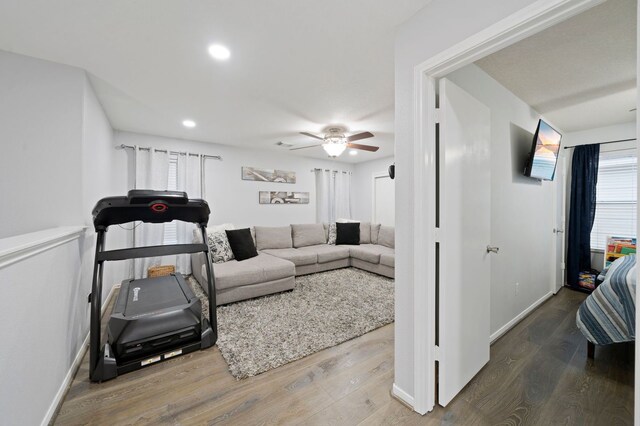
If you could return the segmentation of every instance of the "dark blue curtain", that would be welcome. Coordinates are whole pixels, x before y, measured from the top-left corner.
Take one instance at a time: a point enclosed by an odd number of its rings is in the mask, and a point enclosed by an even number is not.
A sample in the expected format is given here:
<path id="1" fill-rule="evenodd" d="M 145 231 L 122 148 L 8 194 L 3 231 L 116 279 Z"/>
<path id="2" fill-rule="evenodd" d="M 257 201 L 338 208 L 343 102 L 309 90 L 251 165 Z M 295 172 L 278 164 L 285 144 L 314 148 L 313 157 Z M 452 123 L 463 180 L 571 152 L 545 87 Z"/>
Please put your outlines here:
<path id="1" fill-rule="evenodd" d="M 590 236 L 595 216 L 596 206 L 596 191 L 600 145 L 596 144 L 591 145 L 577 146 L 574 150 L 572 162 L 570 206 L 568 237 L 567 268 L 567 282 L 569 286 L 579 288 L 578 283 L 579 272 L 591 269 L 591 257 Z"/>

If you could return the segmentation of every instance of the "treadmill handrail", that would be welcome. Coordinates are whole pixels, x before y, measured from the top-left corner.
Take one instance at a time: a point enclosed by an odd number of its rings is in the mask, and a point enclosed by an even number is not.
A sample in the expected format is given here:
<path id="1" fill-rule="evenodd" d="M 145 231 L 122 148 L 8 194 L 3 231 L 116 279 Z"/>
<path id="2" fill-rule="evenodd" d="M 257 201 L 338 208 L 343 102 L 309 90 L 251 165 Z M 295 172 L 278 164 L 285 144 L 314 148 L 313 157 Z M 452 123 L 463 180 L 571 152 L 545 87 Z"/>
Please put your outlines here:
<path id="1" fill-rule="evenodd" d="M 139 258 L 158 257 L 179 254 L 186 254 L 202 252 L 207 252 L 208 248 L 206 244 L 200 243 L 195 244 L 181 244 L 139 247 L 96 252 L 96 262 L 125 260 Z"/>

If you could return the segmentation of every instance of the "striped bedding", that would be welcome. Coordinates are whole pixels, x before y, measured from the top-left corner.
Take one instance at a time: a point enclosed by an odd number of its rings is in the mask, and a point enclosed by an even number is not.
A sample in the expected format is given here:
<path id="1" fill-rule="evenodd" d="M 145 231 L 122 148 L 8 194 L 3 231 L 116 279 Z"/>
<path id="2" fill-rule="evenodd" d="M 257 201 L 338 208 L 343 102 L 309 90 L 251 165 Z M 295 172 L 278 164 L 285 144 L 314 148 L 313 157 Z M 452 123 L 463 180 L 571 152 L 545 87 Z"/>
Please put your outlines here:
<path id="1" fill-rule="evenodd" d="M 577 313 L 576 322 L 579 329 L 590 342 L 601 345 L 635 340 L 635 307 L 636 277 L 636 254 L 618 258 L 611 266 L 606 273 L 604 282 L 598 286 L 594 292 L 583 302 Z"/>

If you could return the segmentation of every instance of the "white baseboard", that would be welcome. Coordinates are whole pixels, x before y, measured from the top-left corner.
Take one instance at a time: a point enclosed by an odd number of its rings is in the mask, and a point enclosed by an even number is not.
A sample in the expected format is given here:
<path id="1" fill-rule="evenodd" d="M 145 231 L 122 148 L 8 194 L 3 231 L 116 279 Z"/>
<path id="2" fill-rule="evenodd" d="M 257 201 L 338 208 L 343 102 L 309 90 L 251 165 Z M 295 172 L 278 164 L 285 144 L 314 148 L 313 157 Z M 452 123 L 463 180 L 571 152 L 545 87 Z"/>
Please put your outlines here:
<path id="1" fill-rule="evenodd" d="M 82 360 L 88 350 L 90 334 L 88 332 L 72 363 L 64 379 L 59 388 L 57 393 L 40 425 L 48 425 L 61 404 L 69 388 L 76 373 L 80 366 Z M 102 306 L 101 315 L 103 316 L 114 294 L 116 289 L 120 287 L 120 284 L 116 284 L 110 290 Z"/>
<path id="2" fill-rule="evenodd" d="M 406 392 L 400 388 L 394 383 L 392 389 L 392 395 L 413 410 L 414 406 L 414 398 Z"/>
<path id="3" fill-rule="evenodd" d="M 490 344 L 494 343 L 497 339 L 501 337 L 521 321 L 534 310 L 543 303 L 551 297 L 552 297 L 554 293 L 550 291 L 531 305 L 510 321 L 490 336 Z"/>

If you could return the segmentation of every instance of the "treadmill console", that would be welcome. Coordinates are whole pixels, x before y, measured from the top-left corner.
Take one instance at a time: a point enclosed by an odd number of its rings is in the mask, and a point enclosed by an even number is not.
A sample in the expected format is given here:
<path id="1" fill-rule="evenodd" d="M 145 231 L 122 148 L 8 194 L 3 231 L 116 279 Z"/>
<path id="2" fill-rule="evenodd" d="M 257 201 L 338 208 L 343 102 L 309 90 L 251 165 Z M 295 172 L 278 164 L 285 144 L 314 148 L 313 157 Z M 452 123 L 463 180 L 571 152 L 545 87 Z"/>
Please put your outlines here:
<path id="1" fill-rule="evenodd" d="M 174 205 L 183 204 L 187 204 L 189 199 L 186 192 L 178 191 L 167 191 L 145 190 L 129 190 L 127 197 L 130 204 L 147 204 L 155 201 L 159 201 Z"/>

